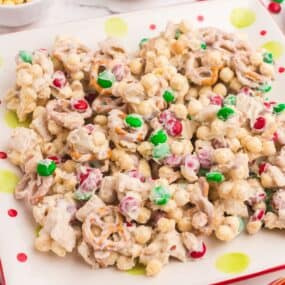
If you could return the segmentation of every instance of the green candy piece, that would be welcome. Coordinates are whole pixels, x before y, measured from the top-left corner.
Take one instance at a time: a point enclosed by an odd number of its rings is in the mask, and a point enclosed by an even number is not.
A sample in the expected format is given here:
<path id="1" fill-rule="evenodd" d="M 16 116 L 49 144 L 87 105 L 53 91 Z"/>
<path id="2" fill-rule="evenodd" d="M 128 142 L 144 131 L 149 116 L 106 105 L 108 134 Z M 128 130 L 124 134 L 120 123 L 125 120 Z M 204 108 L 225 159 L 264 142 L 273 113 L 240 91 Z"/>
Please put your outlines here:
<path id="1" fill-rule="evenodd" d="M 98 85 L 103 88 L 108 88 L 112 87 L 112 86 L 116 79 L 112 72 L 105 70 L 103 72 L 99 73 L 97 80 Z"/>
<path id="2" fill-rule="evenodd" d="M 162 186 L 158 186 L 154 188 L 153 187 L 151 194 L 151 200 L 157 205 L 166 205 L 168 202 L 170 198 L 170 194 L 168 189 Z"/>
<path id="3" fill-rule="evenodd" d="M 23 50 L 22 49 L 19 53 L 19 56 L 23 62 L 32 64 L 32 54 L 30 52 Z"/>
<path id="4" fill-rule="evenodd" d="M 162 144 L 166 142 L 168 138 L 166 133 L 163 129 L 159 130 L 153 133 L 150 137 L 150 139 L 151 143 L 155 145 L 155 146 L 159 144 Z"/>
<path id="5" fill-rule="evenodd" d="M 45 177 L 49 176 L 53 174 L 56 168 L 56 164 L 53 160 L 47 159 L 46 159 L 38 162 L 37 167 L 37 172 L 39 176 L 43 176 Z"/>
<path id="6" fill-rule="evenodd" d="M 225 178 L 223 174 L 219 172 L 208 172 L 206 175 L 206 177 L 207 181 L 212 182 L 219 182 L 217 183 L 223 182 Z"/>
<path id="7" fill-rule="evenodd" d="M 204 41 L 203 43 L 201 43 L 200 47 L 202 50 L 206 50 L 207 49 L 207 45 Z"/>
<path id="8" fill-rule="evenodd" d="M 263 84 L 265 85 L 260 86 L 259 90 L 264 93 L 267 93 L 271 91 L 272 90 L 272 86 L 268 84 Z"/>
<path id="9" fill-rule="evenodd" d="M 266 63 L 272 64 L 273 62 L 273 57 L 272 53 L 269 52 L 265 52 L 267 53 L 264 53 L 263 57 L 263 61 Z"/>
<path id="10" fill-rule="evenodd" d="M 284 0 L 272 0 L 273 2 L 280 3 L 280 4 L 284 2 Z"/>
<path id="11" fill-rule="evenodd" d="M 141 116 L 136 114 L 130 114 L 125 118 L 125 122 L 129 127 L 136 128 L 140 128 L 143 124 L 143 120 Z"/>
<path id="12" fill-rule="evenodd" d="M 245 224 L 242 218 L 238 217 L 239 219 L 239 226 L 238 231 L 240 234 L 243 230 L 244 232 L 245 226 Z"/>
<path id="13" fill-rule="evenodd" d="M 163 97 L 166 102 L 169 103 L 173 102 L 175 99 L 175 98 L 174 94 L 172 90 L 165 90 L 163 94 Z"/>
<path id="14" fill-rule="evenodd" d="M 179 29 L 178 28 L 175 32 L 175 38 L 177 41 L 180 37 L 182 33 L 183 32 Z"/>
<path id="15" fill-rule="evenodd" d="M 285 110 L 285 103 L 281 103 L 273 107 L 273 111 L 275 114 L 279 114 Z"/>
<path id="16" fill-rule="evenodd" d="M 159 144 L 155 146 L 154 147 L 152 153 L 153 158 L 158 159 L 162 159 L 166 157 L 170 154 L 170 149 L 168 144 L 166 143 L 161 143 L 163 144 Z"/>
<path id="17" fill-rule="evenodd" d="M 142 48 L 144 44 L 148 41 L 148 38 L 145 38 L 141 39 L 141 40 L 139 44 L 139 47 Z"/>
<path id="18" fill-rule="evenodd" d="M 208 174 L 208 170 L 204 168 L 200 168 L 198 172 L 198 176 L 201 177 L 199 176 L 204 176 L 202 177 L 206 176 L 207 172 Z"/>
<path id="19" fill-rule="evenodd" d="M 79 190 L 75 191 L 73 196 L 74 198 L 75 199 L 79 201 L 86 201 L 90 199 L 92 195 L 92 192 L 83 192 Z"/>
<path id="20" fill-rule="evenodd" d="M 236 96 L 234 95 L 228 95 L 223 101 L 224 106 L 228 105 L 229 106 L 235 106 L 236 104 Z"/>
<path id="21" fill-rule="evenodd" d="M 190 116 L 188 113 L 187 118 L 188 120 L 192 120 L 191 114 Z"/>
<path id="22" fill-rule="evenodd" d="M 227 120 L 235 114 L 235 112 L 232 108 L 225 106 L 227 107 L 222 107 L 217 113 L 217 117 L 221 120 L 225 121 Z"/>

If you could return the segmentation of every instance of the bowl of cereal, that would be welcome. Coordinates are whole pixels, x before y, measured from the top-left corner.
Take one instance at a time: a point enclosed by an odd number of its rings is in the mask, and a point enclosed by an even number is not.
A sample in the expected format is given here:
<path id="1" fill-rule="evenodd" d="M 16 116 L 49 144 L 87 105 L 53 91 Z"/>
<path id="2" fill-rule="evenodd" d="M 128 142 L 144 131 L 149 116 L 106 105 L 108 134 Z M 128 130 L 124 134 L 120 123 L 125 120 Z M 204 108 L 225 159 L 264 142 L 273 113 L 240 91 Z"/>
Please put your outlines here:
<path id="1" fill-rule="evenodd" d="M 13 27 L 17 27 L 27 25 L 32 23 L 36 21 L 42 17 L 46 11 L 52 0 L 0 0 L 0 26 Z"/>

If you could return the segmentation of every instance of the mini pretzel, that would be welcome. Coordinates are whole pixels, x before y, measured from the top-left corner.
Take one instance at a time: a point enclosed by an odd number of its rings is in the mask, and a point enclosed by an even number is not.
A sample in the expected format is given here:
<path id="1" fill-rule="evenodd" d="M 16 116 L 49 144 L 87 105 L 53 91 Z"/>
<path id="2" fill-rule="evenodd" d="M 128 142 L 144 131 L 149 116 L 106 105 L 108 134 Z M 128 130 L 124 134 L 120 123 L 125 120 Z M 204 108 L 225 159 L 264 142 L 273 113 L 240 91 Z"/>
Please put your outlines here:
<path id="1" fill-rule="evenodd" d="M 97 114 L 108 114 L 111 110 L 116 109 L 118 109 L 124 111 L 126 110 L 126 106 L 123 101 L 122 98 L 118 97 L 108 96 L 102 95 L 100 95 L 93 101 L 92 108 Z"/>
<path id="2" fill-rule="evenodd" d="M 95 60 L 92 65 L 91 68 L 89 86 L 90 88 L 96 90 L 99 94 L 104 95 L 111 95 L 112 93 L 112 88 L 103 88 L 97 83 L 97 79 L 100 72 L 104 71 L 106 68 L 107 70 L 110 65 L 110 60 L 103 58 L 99 59 L 101 60 Z"/>
<path id="3" fill-rule="evenodd" d="M 203 85 L 210 86 L 214 85 L 217 81 L 218 80 L 219 72 L 220 67 L 216 66 L 205 66 L 195 67 L 195 63 L 198 61 L 202 61 L 203 54 L 199 52 L 200 53 L 191 54 L 188 59 L 186 63 L 186 76 L 194 83 L 198 85 Z"/>
<path id="4" fill-rule="evenodd" d="M 101 251 L 105 250 L 110 251 L 118 251 L 122 250 L 126 247 L 126 243 L 130 240 L 130 237 L 123 225 L 122 218 L 119 212 L 117 207 L 111 206 L 108 206 L 95 209 L 87 216 L 83 224 L 82 228 L 83 236 L 85 241 L 92 246 L 95 251 Z M 99 228 L 101 232 L 99 236 L 96 236 L 92 231 L 93 225 Z M 113 217 L 115 221 L 109 222 L 103 221 L 108 217 Z M 112 240 L 112 235 L 116 236 L 116 240 Z"/>
<path id="5" fill-rule="evenodd" d="M 265 76 L 258 73 L 258 72 L 254 71 L 250 68 L 250 64 L 249 55 L 242 54 L 238 54 L 233 57 L 233 58 L 232 62 L 234 67 L 235 67 L 237 76 L 240 82 L 245 85 L 255 89 L 260 87 L 260 85 L 264 84 L 270 80 L 272 79 Z"/>
<path id="6" fill-rule="evenodd" d="M 22 178 L 18 184 L 15 189 L 15 196 L 17 199 L 21 199 L 25 198 L 33 205 L 37 204 L 49 191 L 51 186 L 52 186 L 53 181 L 53 177 L 52 176 L 46 177 L 38 177 L 37 179 L 36 175 L 32 174 L 27 174 L 22 177 Z"/>
<path id="7" fill-rule="evenodd" d="M 145 124 L 140 128 L 133 130 L 129 130 L 126 126 L 124 122 L 124 117 L 125 119 L 126 114 L 119 110 L 114 110 L 109 113 L 109 116 L 108 125 L 113 135 L 113 139 L 119 143 L 122 140 L 129 142 L 134 142 L 134 143 L 142 141 L 145 137 L 147 133 L 148 129 L 147 125 Z"/>
<path id="8" fill-rule="evenodd" d="M 69 100 L 61 99 L 56 99 L 58 100 L 53 100 L 48 103 L 46 107 L 47 109 L 47 113 L 48 119 L 54 120 L 57 124 L 66 128 L 70 129 L 74 129 L 79 127 L 83 125 L 84 124 L 84 120 L 92 115 L 92 111 L 90 107 L 88 105 L 88 107 L 84 112 L 80 112 L 74 111 L 71 108 L 71 103 Z"/>

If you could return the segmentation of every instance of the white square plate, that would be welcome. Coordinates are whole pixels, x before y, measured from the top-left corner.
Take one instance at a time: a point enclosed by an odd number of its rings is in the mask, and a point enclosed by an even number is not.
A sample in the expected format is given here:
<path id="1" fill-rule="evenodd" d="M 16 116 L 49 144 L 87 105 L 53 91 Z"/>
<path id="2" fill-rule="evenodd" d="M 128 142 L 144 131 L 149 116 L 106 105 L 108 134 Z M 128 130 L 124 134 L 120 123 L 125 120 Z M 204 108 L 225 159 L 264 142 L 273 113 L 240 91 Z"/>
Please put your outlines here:
<path id="1" fill-rule="evenodd" d="M 203 285 L 263 270 L 283 264 L 285 248 L 284 233 L 263 231 L 255 236 L 243 234 L 229 243 L 222 243 L 215 240 L 207 241 L 208 252 L 205 258 L 196 262 L 181 263 L 173 262 L 163 270 L 158 277 L 150 279 L 142 275 L 136 275 L 117 271 L 110 269 L 93 271 L 76 256 L 69 256 L 63 259 L 51 255 L 38 253 L 34 250 L 33 245 L 36 225 L 32 223 L 30 215 L 22 203 L 15 201 L 9 189 L 13 186 L 13 174 L 20 174 L 4 159 L 0 159 L 0 254 L 6 278 L 6 285 L 18 285 L 22 284 L 37 285 L 75 285 L 82 284 L 86 285 L 101 284 L 107 285 L 150 284 L 155 285 L 180 283 L 179 285 Z M 14 58 L 19 49 L 49 48 L 57 34 L 71 34 L 76 36 L 91 47 L 96 48 L 96 43 L 105 38 L 107 33 L 118 35 L 129 50 L 136 48 L 141 38 L 155 36 L 160 30 L 164 29 L 166 23 L 170 20 L 177 22 L 183 19 L 188 19 L 198 26 L 216 26 L 229 31 L 234 31 L 247 34 L 252 44 L 257 47 L 265 44 L 278 57 L 276 67 L 276 80 L 269 96 L 274 99 L 281 101 L 285 85 L 285 72 L 282 68 L 285 64 L 284 50 L 285 39 L 265 9 L 259 2 L 252 0 L 219 0 L 210 2 L 204 1 L 199 3 L 177 6 L 142 12 L 61 25 L 48 28 L 7 35 L 0 37 L 0 93 L 2 97 L 15 80 L 15 67 Z M 226 253 L 240 252 L 249 257 L 249 265 L 234 274 L 225 273 L 218 270 L 215 265 L 218 257 Z M 0 151 L 5 151 L 11 130 L 11 126 L 15 126 L 17 122 L 12 120 L 11 114 L 6 112 L 3 103 L 0 107 Z M 18 262 L 17 257 L 18 253 L 25 253 L 28 258 L 25 262 Z M 8 215 L 8 209 L 16 209 L 19 214 L 13 218 Z M 232 16 L 240 28 L 235 27 L 231 22 Z M 259 281 L 253 284 L 266 284 Z M 251 284 L 247 282 L 242 284 Z"/>

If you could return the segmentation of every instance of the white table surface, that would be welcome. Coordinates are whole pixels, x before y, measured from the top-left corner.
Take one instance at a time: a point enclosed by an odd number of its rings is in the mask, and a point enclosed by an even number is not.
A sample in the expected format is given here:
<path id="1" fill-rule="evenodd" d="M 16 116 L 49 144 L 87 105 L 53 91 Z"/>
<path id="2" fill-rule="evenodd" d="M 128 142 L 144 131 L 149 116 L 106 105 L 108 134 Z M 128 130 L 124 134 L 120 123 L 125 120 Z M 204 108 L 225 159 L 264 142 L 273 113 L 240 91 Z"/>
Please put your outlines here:
<path id="1" fill-rule="evenodd" d="M 144 9 L 172 4 L 199 1 L 197 0 L 54 0 L 53 4 L 46 13 L 46 15 L 38 22 L 31 25 L 19 28 L 12 28 L 0 27 L 0 34 L 9 33 L 24 30 L 58 24 L 66 22 L 74 21 L 93 18 L 108 15 L 119 12 L 127 12 L 138 9 Z M 283 6 L 282 13 L 272 16 L 284 33 L 285 33 L 285 3 Z M 269 3 L 269 0 L 260 0 L 266 5 Z"/>

